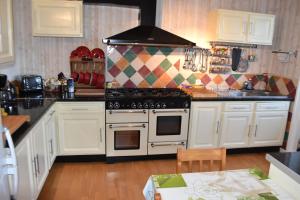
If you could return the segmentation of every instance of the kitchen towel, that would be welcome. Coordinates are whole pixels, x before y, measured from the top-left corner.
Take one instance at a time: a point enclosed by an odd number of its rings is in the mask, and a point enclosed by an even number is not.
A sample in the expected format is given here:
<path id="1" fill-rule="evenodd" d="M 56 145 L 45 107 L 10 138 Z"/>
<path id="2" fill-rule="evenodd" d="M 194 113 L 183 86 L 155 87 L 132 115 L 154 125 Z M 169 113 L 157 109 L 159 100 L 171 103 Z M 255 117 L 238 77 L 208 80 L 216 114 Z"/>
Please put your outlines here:
<path id="1" fill-rule="evenodd" d="M 233 48 L 232 51 L 232 70 L 235 71 L 238 69 L 239 61 L 240 63 L 241 53 L 241 49 L 239 48 Z"/>

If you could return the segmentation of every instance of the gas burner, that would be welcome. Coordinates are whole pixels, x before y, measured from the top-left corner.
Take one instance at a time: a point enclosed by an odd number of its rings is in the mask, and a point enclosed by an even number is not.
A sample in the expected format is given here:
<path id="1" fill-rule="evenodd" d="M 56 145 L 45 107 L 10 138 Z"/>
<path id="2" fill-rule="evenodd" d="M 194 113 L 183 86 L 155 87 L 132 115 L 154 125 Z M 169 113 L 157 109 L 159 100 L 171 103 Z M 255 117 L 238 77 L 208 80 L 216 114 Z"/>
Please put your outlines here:
<path id="1" fill-rule="evenodd" d="M 190 96 L 185 93 L 179 89 L 175 88 L 120 88 L 116 89 L 106 89 L 106 108 L 109 109 L 155 109 L 161 109 L 182 108 L 190 108 Z"/>

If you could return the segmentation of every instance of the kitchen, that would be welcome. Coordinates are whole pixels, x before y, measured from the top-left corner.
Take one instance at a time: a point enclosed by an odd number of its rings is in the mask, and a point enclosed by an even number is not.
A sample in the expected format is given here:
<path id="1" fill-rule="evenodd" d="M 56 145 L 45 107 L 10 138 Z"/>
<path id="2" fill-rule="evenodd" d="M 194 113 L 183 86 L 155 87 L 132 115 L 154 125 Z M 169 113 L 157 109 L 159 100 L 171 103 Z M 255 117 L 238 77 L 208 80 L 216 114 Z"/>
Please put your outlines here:
<path id="1" fill-rule="evenodd" d="M 135 1 L 128 1 L 126 6 L 118 1 L 109 1 L 123 6 L 104 4 L 94 1 L 69 1 L 80 5 L 76 7 L 75 16 L 79 25 L 76 29 L 63 32 L 59 25 L 55 33 L 51 32 L 56 28 L 51 20 L 35 16 L 43 14 L 38 9 L 38 3 L 44 1 L 12 0 L 13 32 L 14 56 L 10 56 L 1 64 L 0 73 L 8 75 L 8 80 L 13 81 L 17 76 L 25 74 L 39 74 L 46 80 L 57 76 L 61 71 L 66 77 L 71 76 L 70 65 L 71 52 L 81 46 L 87 46 L 91 51 L 96 48 L 101 48 L 105 54 L 105 80 L 108 87 L 119 86 L 120 90 L 108 89 L 104 96 L 78 98 L 72 95 L 58 98 L 52 96 L 45 99 L 26 99 L 26 103 L 17 101 L 19 113 L 28 114 L 37 110 L 42 111 L 14 133 L 13 138 L 16 148 L 16 153 L 29 151 L 35 165 L 29 164 L 29 169 L 20 167 L 21 163 L 27 162 L 25 157 L 18 161 L 19 179 L 30 184 L 19 184 L 19 199 L 48 199 L 75 198 L 81 194 L 71 190 L 80 190 L 87 198 L 110 199 L 122 199 L 121 193 L 134 199 L 140 199 L 147 178 L 128 180 L 128 186 L 121 178 L 136 177 L 148 177 L 152 174 L 174 173 L 175 163 L 173 159 L 155 160 L 164 158 L 165 154 L 176 153 L 177 147 L 181 146 L 206 148 L 220 146 L 225 146 L 231 151 L 243 151 L 236 157 L 228 153 L 227 158 L 236 164 L 227 163 L 228 169 L 250 168 L 266 162 L 263 154 L 247 154 L 258 149 L 263 152 L 278 151 L 281 146 L 283 151 L 296 151 L 299 138 L 297 123 L 297 110 L 299 105 L 294 101 L 299 74 L 297 51 L 299 45 L 297 14 L 298 2 L 294 0 L 234 1 L 224 0 L 206 1 L 202 0 L 176 1 L 156 1 L 156 16 L 153 11 L 145 14 L 149 18 L 144 18 L 138 7 L 133 6 Z M 218 9 L 241 11 L 236 19 L 242 14 L 270 14 L 274 23 L 268 31 L 273 36 L 262 41 L 249 42 L 247 38 L 223 34 L 218 37 L 231 37 L 231 46 L 215 46 L 213 51 L 210 41 L 217 40 L 224 42 L 213 34 L 215 25 L 213 14 Z M 197 48 L 178 47 L 174 48 L 149 46 L 118 46 L 104 44 L 102 40 L 139 25 L 139 14 L 143 23 L 149 23 L 184 38 L 190 42 L 196 44 Z M 204 73 L 200 71 L 202 66 L 194 71 L 192 65 L 204 60 L 204 68 L 207 49 L 220 56 L 228 57 L 229 51 L 240 47 L 249 59 L 247 72 L 223 72 L 221 67 L 207 66 Z M 88 174 L 88 178 L 78 178 L 84 182 L 97 176 L 104 188 L 118 188 L 119 191 L 110 190 L 110 194 L 88 182 L 93 194 L 88 194 L 79 187 L 86 187 L 71 177 L 80 172 Z M 138 133 L 131 139 L 136 143 L 124 144 L 114 148 L 112 133 L 125 133 Z M 267 90 L 283 95 L 276 96 L 265 93 L 253 94 L 238 91 L 249 78 L 255 90 Z M 159 140 L 162 136 L 151 135 L 159 124 L 161 134 L 177 131 L 186 135 L 172 135 L 170 139 Z M 130 160 L 131 152 L 140 159 L 155 159 L 146 164 L 141 161 L 117 162 L 121 160 Z M 40 18 L 54 26 L 41 29 L 35 24 Z M 140 94 L 135 90 L 126 88 L 165 88 L 169 90 L 150 90 L 142 90 Z M 30 105 L 43 105 L 32 109 L 25 109 L 23 104 Z M 81 162 L 69 163 L 65 161 L 90 161 L 97 161 L 86 165 Z M 184 93 L 170 89 L 178 86 L 183 87 Z M 266 132 L 276 132 L 271 138 L 264 138 Z M 195 94 L 191 101 L 187 101 L 188 94 Z M 50 153 L 48 159 L 38 156 Z M 122 142 L 127 134 L 119 134 Z M 116 127 L 125 124 L 135 127 Z M 59 177 L 66 177 L 62 182 L 58 182 Z M 181 120 L 181 126 L 174 126 L 171 122 L 178 124 Z M 241 29 L 247 26 L 244 22 L 240 25 Z M 160 42 L 170 42 L 162 37 Z M 167 113 L 158 113 L 162 110 L 171 111 Z M 195 86 L 196 94 L 189 86 Z M 149 169 L 144 173 L 138 171 L 142 169 Z M 115 164 L 106 165 L 105 160 Z M 106 183 L 102 176 L 108 181 L 108 186 L 104 187 Z M 207 90 L 203 90 L 201 83 L 205 85 Z M 126 175 L 123 171 L 133 170 Z M 199 55 L 193 62 L 194 54 Z M 232 20 L 236 24 L 241 20 Z M 47 10 L 46 14 L 54 14 Z M 198 57 L 204 52 L 202 59 Z M 254 164 L 246 160 L 254 160 Z M 248 30 L 242 30 L 244 35 Z M 29 123 L 35 123 L 34 128 Z M 55 189 L 60 193 L 55 195 Z M 68 193 L 63 197 L 62 192 Z M 210 93 L 203 95 L 203 91 Z M 1 46 L 6 46 L 4 41 Z"/>

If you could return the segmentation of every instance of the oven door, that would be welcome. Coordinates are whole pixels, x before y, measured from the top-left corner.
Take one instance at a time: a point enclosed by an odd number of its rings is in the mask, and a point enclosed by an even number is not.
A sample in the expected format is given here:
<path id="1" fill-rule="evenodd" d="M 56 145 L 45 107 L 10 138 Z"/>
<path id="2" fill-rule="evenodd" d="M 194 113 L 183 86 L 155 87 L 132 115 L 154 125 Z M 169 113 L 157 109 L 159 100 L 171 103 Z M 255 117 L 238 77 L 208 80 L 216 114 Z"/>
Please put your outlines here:
<path id="1" fill-rule="evenodd" d="M 148 124 L 146 123 L 128 123 L 124 124 L 107 124 L 106 127 L 107 135 L 106 133 L 107 138 L 107 142 L 106 146 L 107 150 L 106 152 L 108 157 L 113 156 L 128 156 L 143 155 L 147 155 L 147 142 Z"/>
<path id="2" fill-rule="evenodd" d="M 188 130 L 189 114 L 189 109 L 154 109 L 149 112 L 149 142 L 159 142 L 182 141 L 186 141 L 187 139 Z"/>

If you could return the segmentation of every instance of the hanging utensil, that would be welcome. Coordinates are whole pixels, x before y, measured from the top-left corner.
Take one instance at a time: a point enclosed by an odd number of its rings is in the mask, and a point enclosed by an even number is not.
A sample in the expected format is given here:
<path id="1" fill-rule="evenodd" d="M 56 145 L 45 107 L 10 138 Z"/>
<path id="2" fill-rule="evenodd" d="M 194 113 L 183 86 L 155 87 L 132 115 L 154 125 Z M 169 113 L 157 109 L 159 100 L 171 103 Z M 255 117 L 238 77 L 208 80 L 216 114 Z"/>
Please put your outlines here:
<path id="1" fill-rule="evenodd" d="M 193 72 L 196 72 L 198 68 L 197 67 L 195 63 L 197 54 L 196 49 L 194 49 L 193 53 L 192 57 L 193 55 L 192 60 L 192 68 L 191 68 Z"/>
<path id="2" fill-rule="evenodd" d="M 183 69 L 188 69 L 189 59 L 188 61 L 188 56 L 189 50 L 186 48 L 184 52 L 185 56 L 184 64 L 183 65 Z"/>

